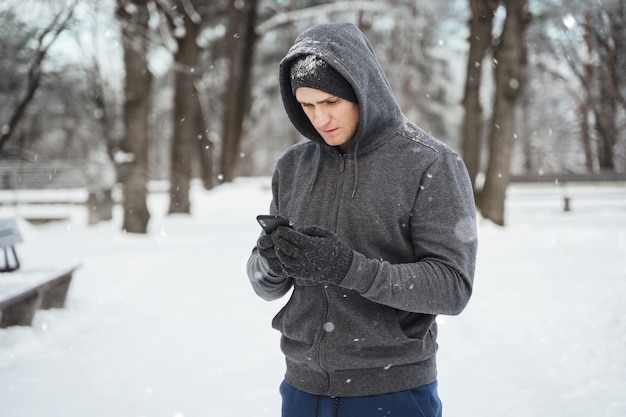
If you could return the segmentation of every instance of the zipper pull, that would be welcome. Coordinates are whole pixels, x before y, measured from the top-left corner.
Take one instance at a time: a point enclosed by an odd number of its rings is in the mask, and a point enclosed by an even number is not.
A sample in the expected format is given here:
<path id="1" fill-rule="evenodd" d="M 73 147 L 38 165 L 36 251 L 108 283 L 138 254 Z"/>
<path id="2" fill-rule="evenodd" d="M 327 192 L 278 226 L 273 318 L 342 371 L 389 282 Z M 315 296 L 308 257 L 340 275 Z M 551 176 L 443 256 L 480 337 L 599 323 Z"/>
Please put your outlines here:
<path id="1" fill-rule="evenodd" d="M 345 154 L 341 154 L 340 161 L 339 172 L 342 173 L 345 171 Z"/>

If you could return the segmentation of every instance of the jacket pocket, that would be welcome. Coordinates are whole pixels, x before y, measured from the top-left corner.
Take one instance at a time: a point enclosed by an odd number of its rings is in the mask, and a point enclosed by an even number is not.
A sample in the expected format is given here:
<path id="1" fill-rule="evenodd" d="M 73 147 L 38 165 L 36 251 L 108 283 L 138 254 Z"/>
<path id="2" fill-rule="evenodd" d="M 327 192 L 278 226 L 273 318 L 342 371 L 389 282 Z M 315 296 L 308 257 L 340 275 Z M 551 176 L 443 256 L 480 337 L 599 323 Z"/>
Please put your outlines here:
<path id="1" fill-rule="evenodd" d="M 288 302 L 277 314 L 272 321 L 272 327 L 282 333 L 281 348 L 284 354 L 292 361 L 310 366 L 314 358 L 315 344 L 323 331 L 326 306 L 321 286 L 296 286 Z"/>
<path id="2" fill-rule="evenodd" d="M 410 337 L 403 332 L 395 309 L 373 302 L 361 297 L 357 292 L 339 289 L 329 294 L 328 321 L 333 325 L 328 327 L 332 330 L 326 333 L 322 343 L 323 362 L 326 368 L 331 371 L 357 369 L 385 369 L 392 366 L 409 364 L 419 362 L 431 356 L 426 350 L 430 350 L 432 343 L 430 339 L 424 344 L 424 340 Z"/>
<path id="3" fill-rule="evenodd" d="M 434 315 L 420 314 L 405 312 L 390 308 L 387 311 L 386 317 L 389 330 L 395 339 L 407 347 L 412 358 L 417 361 L 426 359 L 431 357 L 436 351 L 437 326 Z"/>

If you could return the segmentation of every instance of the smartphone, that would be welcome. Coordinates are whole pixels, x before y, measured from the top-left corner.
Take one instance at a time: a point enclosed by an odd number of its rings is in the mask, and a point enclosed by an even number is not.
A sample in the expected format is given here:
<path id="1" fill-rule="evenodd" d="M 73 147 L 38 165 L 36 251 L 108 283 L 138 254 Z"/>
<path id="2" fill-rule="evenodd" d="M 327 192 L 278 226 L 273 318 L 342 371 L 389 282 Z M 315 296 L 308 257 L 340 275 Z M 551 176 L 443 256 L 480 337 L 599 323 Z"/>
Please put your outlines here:
<path id="1" fill-rule="evenodd" d="M 282 215 L 258 215 L 257 220 L 260 225 L 267 234 L 271 233 L 277 228 L 281 226 L 285 226 L 292 227 L 292 225 L 288 218 Z"/>

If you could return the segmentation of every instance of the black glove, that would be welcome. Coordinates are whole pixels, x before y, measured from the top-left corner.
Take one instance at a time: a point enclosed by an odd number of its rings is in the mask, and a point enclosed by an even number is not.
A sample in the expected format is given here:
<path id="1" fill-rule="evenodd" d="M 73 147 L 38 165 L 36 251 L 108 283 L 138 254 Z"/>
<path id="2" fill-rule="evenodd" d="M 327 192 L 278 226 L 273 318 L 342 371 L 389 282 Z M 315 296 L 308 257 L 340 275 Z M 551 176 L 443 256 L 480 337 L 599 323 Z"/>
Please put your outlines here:
<path id="1" fill-rule="evenodd" d="M 264 258 L 267 262 L 271 274 L 277 277 L 286 277 L 286 275 L 277 256 L 275 248 L 275 245 L 270 235 L 265 234 L 261 235 L 257 242 L 257 246 L 260 256 Z"/>
<path id="2" fill-rule="evenodd" d="M 316 282 L 337 285 L 342 281 L 349 269 L 352 261 L 353 251 L 334 233 L 326 229 L 316 226 L 312 226 L 296 230 L 286 227 L 280 227 L 270 235 L 276 247 L 276 253 L 284 271 L 290 276 L 311 282 Z"/>

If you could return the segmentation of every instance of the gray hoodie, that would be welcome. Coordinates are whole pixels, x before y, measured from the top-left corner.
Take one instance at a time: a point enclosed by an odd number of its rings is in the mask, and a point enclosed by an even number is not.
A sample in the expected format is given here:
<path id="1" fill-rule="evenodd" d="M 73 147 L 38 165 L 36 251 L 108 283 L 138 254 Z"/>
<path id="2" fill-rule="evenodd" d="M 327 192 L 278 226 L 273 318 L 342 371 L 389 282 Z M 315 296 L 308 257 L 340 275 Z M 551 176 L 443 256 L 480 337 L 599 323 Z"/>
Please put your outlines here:
<path id="1" fill-rule="evenodd" d="M 282 333 L 281 347 L 286 357 L 286 381 L 300 390 L 319 395 L 358 396 L 381 394 L 415 388 L 436 380 L 437 326 L 435 320 L 437 314 L 457 315 L 464 309 L 471 295 L 477 247 L 473 193 L 463 161 L 453 150 L 408 121 L 402 113 L 369 43 L 357 27 L 351 24 L 323 24 L 311 28 L 300 35 L 279 65 L 279 81 L 285 109 L 292 123 L 307 139 L 289 148 L 279 160 L 273 174 L 270 212 L 287 215 L 296 226 L 317 225 L 332 230 L 355 251 L 348 274 L 338 286 L 314 285 L 291 278 L 274 277 L 255 247 L 248 262 L 248 275 L 256 294 L 267 300 L 279 299 L 293 288 L 290 299 L 273 320 L 272 326 Z M 357 95 L 360 117 L 355 139 L 346 155 L 325 144 L 308 119 L 292 93 L 290 79 L 290 61 L 303 54 L 314 54 L 325 60 L 349 81 Z"/>

